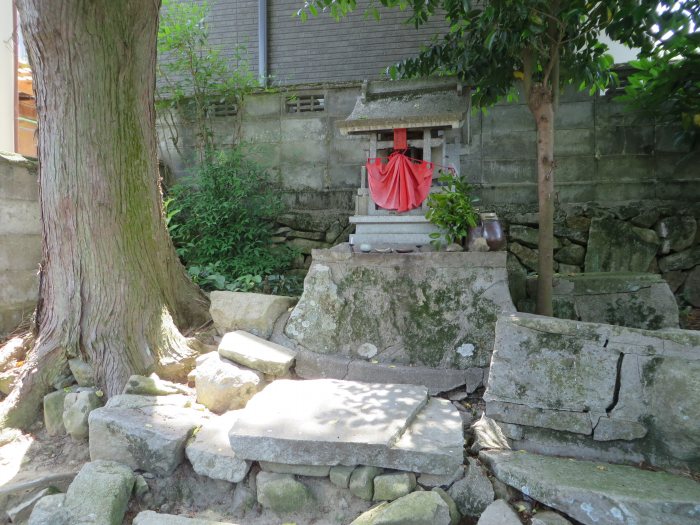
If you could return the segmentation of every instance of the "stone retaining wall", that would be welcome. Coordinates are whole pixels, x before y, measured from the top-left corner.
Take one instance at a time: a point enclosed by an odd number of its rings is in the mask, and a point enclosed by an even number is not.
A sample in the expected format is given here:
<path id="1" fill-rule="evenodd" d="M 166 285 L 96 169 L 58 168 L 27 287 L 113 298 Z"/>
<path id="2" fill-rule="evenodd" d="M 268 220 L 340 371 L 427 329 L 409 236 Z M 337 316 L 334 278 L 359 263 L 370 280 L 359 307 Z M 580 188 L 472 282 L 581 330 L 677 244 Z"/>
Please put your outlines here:
<path id="1" fill-rule="evenodd" d="M 38 292 L 37 270 L 41 255 L 41 243 L 36 165 L 18 155 L 0 154 L 0 337 L 10 332 L 25 318 L 32 313 L 35 306 Z"/>
<path id="2" fill-rule="evenodd" d="M 697 423 L 700 418 L 700 332 L 679 330 L 651 331 L 543 317 L 526 314 L 499 317 L 496 327 L 495 346 L 485 395 L 486 415 L 498 422 L 514 448 L 552 455 L 637 464 L 641 463 L 697 471 L 700 467 L 700 430 Z"/>

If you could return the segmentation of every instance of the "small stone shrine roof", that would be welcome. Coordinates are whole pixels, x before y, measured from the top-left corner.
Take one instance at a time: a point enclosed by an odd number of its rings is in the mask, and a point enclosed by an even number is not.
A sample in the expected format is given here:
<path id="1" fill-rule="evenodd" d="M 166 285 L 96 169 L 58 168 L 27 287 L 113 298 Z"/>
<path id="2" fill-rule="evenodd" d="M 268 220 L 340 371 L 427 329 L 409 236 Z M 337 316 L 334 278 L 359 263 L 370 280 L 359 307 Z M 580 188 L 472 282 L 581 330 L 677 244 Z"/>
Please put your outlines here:
<path id="1" fill-rule="evenodd" d="M 363 82 L 362 95 L 358 98 L 352 113 L 344 120 L 335 124 L 343 135 L 399 128 L 413 129 L 418 128 L 457 128 L 461 126 L 468 110 L 468 90 L 463 93 L 461 84 L 455 79 L 436 78 L 423 80 Z"/>

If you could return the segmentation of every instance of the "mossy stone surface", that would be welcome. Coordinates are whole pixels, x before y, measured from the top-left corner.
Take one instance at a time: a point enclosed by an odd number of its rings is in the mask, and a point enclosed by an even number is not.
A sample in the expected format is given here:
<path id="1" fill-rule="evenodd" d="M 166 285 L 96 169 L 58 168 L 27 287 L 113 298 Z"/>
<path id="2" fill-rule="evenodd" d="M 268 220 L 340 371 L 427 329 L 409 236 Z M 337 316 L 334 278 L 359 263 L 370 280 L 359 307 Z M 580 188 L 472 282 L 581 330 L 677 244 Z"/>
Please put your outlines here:
<path id="1" fill-rule="evenodd" d="M 308 488 L 302 483 L 294 479 L 294 475 L 272 473 L 263 471 L 258 474 L 256 479 L 257 485 L 257 501 L 264 507 L 269 508 L 278 513 L 286 513 L 299 511 L 312 501 L 312 497 Z"/>

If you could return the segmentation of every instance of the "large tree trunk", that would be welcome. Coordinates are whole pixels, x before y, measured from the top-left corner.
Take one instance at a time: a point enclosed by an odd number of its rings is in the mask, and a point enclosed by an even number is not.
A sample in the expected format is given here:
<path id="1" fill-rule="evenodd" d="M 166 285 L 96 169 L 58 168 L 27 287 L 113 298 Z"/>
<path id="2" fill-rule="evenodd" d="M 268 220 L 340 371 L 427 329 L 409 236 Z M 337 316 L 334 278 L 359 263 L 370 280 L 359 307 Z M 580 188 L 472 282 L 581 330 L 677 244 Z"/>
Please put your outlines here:
<path id="1" fill-rule="evenodd" d="M 539 213 L 538 268 L 538 283 L 536 312 L 541 315 L 552 316 L 553 258 L 553 223 L 554 171 L 554 111 L 551 90 L 539 83 L 532 86 L 528 102 L 529 107 L 536 120 L 537 136 L 538 193 Z"/>
<path id="2" fill-rule="evenodd" d="M 0 411 L 5 425 L 26 426 L 52 381 L 65 370 L 67 357 L 81 357 L 92 364 L 96 382 L 109 396 L 120 392 L 131 373 L 172 372 L 172 365 L 192 354 L 177 328 L 201 324 L 206 319 L 206 299 L 190 282 L 178 260 L 164 224 L 158 178 L 154 116 L 156 42 L 159 0 L 17 0 L 34 76 L 39 122 L 39 175 L 43 246 L 39 304 L 37 309 L 38 339 L 22 379 Z"/>

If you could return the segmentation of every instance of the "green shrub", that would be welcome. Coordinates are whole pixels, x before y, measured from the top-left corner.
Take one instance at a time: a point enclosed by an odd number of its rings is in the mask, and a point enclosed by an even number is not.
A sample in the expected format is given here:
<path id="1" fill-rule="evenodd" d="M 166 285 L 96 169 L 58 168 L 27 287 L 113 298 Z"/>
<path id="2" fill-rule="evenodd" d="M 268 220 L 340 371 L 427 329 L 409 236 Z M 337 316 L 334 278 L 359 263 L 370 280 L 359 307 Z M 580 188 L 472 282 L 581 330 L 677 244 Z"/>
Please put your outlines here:
<path id="1" fill-rule="evenodd" d="M 206 289 L 222 289 L 246 291 L 262 288 L 264 276 L 281 273 L 288 268 L 295 254 L 288 247 L 274 247 L 271 242 L 273 219 L 282 212 L 282 204 L 266 171 L 255 163 L 245 158 L 243 148 L 238 148 L 217 154 L 200 166 L 192 177 L 170 189 L 166 203 L 166 216 L 170 232 L 178 252 L 194 281 Z"/>

